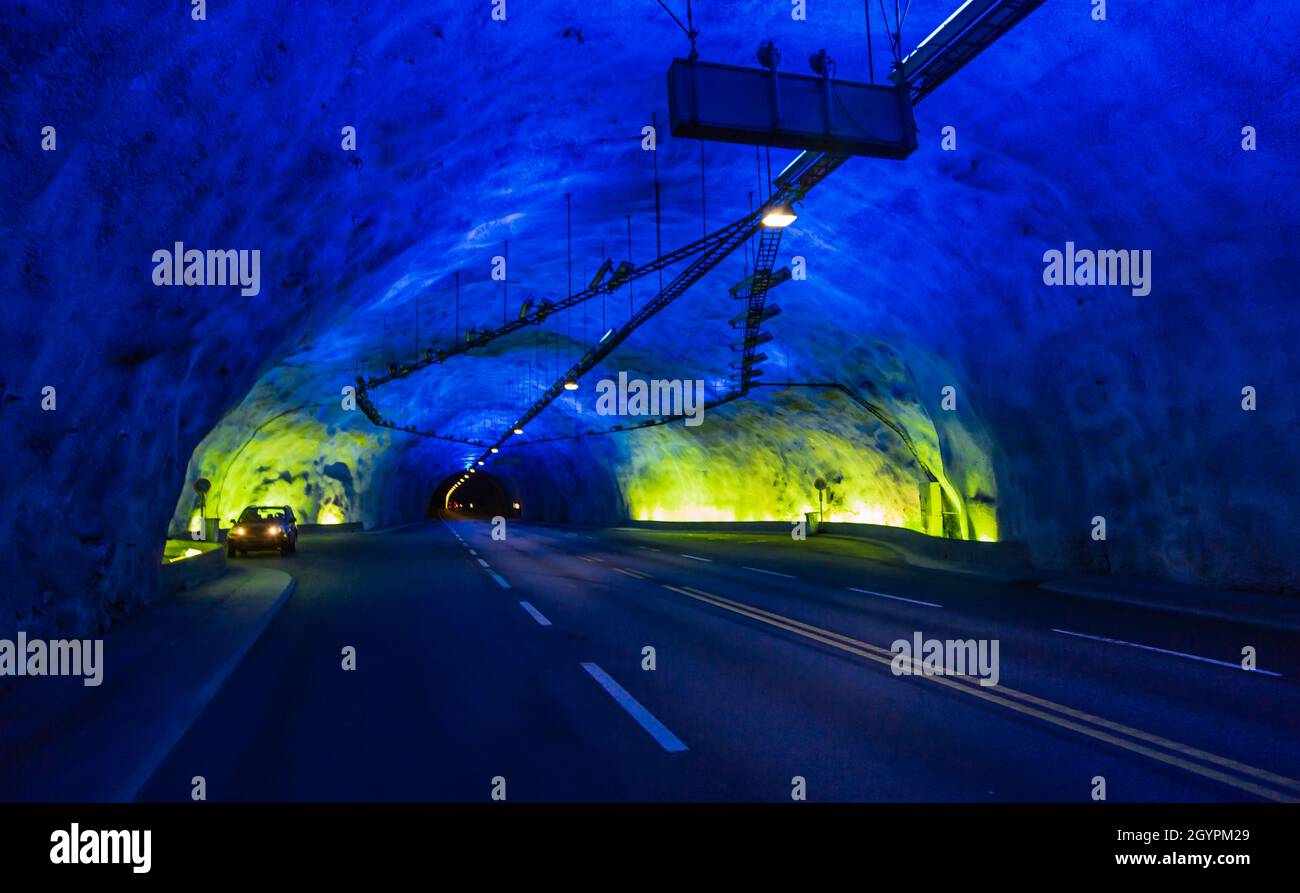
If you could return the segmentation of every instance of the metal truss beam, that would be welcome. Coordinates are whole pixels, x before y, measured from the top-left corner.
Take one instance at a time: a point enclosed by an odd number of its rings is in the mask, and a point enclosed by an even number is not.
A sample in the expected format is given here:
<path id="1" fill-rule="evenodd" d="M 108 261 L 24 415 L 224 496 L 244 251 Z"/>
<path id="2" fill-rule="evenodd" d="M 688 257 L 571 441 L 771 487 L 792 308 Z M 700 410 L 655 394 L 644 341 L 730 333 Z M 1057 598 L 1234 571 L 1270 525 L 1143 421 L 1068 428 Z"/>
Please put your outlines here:
<path id="1" fill-rule="evenodd" d="M 847 155 L 803 152 L 777 178 L 775 192 L 757 211 L 723 229 L 729 235 L 706 248 L 690 266 L 679 274 L 653 299 L 636 312 L 628 322 L 590 350 L 561 378 L 556 380 L 526 411 L 477 461 L 482 464 L 518 430 L 523 429 L 564 392 L 566 382 L 575 382 L 597 365 L 642 325 L 678 298 L 761 228 L 763 219 L 771 210 L 797 202 L 847 159 Z"/>

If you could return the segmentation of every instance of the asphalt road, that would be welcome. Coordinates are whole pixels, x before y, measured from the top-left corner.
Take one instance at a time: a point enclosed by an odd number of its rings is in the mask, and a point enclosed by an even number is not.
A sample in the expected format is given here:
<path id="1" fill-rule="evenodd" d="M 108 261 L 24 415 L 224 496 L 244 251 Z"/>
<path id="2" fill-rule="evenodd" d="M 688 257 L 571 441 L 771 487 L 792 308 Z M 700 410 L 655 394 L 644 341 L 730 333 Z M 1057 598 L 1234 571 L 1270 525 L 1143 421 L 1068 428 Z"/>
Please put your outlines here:
<path id="1" fill-rule="evenodd" d="M 210 801 L 489 801 L 503 783 L 509 801 L 789 801 L 800 788 L 809 801 L 1090 801 L 1102 777 L 1110 801 L 1251 801 L 1300 798 L 1300 651 L 1295 638 L 898 566 L 872 559 L 870 547 L 821 539 L 800 543 L 781 536 L 670 533 L 554 527 L 510 521 L 504 540 L 493 540 L 489 522 L 456 518 L 377 533 L 303 536 L 296 557 L 256 556 L 297 576 L 295 594 L 141 793 L 142 800 L 189 800 L 193 776 L 204 776 Z M 925 639 L 998 641 L 998 684 L 982 686 L 973 676 L 895 674 L 891 643 L 919 634 Z M 1256 648 L 1260 673 L 1239 668 L 1245 646 Z M 356 670 L 343 670 L 343 648 L 356 648 Z"/>

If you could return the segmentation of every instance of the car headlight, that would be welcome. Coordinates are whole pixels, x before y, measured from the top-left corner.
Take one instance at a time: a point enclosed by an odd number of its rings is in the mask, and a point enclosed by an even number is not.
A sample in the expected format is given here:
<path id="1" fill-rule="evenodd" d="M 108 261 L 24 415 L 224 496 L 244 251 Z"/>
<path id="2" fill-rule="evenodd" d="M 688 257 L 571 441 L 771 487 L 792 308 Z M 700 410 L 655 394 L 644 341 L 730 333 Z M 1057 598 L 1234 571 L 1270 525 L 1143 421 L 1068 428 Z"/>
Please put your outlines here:
<path id="1" fill-rule="evenodd" d="M 281 534 L 281 527 L 273 525 L 268 528 L 268 534 L 274 536 Z"/>
<path id="2" fill-rule="evenodd" d="M 236 527 L 231 531 L 232 535 L 237 536 L 243 536 L 246 532 L 246 528 L 242 527 Z"/>

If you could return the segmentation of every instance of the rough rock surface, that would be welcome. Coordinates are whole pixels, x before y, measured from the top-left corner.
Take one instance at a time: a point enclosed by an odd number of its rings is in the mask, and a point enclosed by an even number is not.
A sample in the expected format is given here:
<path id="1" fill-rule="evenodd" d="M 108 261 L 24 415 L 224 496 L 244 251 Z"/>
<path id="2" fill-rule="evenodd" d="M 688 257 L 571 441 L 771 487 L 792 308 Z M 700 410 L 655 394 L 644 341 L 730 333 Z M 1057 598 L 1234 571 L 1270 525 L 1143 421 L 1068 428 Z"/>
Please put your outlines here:
<path id="1" fill-rule="evenodd" d="M 262 0 L 208 4 L 208 21 L 191 21 L 187 3 L 5 3 L 2 45 L 0 417 L 6 453 L 0 480 L 8 584 L 0 595 L 0 629 L 89 630 L 150 599 L 165 531 L 190 521 L 189 479 L 209 475 L 222 516 L 248 501 L 292 501 L 305 519 L 392 522 L 420 517 L 438 483 L 473 457 L 474 448 L 377 430 L 339 404 L 352 378 L 456 337 L 452 274 L 461 270 L 460 327 L 501 320 L 503 289 L 490 279 L 491 259 L 509 239 L 509 315 L 523 298 L 566 291 L 565 193 L 572 193 L 575 284 L 608 256 L 626 257 L 628 214 L 637 261 L 653 254 L 652 158 L 640 149 L 641 127 L 665 116 L 664 69 L 686 42 L 656 3 L 509 3 L 507 22 L 490 21 L 490 4 Z M 1050 2 L 918 108 L 920 150 L 906 162 L 854 159 L 811 194 L 780 255 L 806 258 L 808 278 L 777 290 L 766 381 L 844 381 L 898 420 L 963 502 L 975 536 L 1023 540 L 1043 567 L 1086 568 L 1268 590 L 1296 589 L 1297 359 L 1296 47 L 1300 7 L 1246 1 L 1212 5 L 1111 3 L 1108 22 L 1090 21 L 1087 4 Z M 497 468 L 531 515 L 566 519 L 787 517 L 815 505 L 814 476 L 838 481 L 837 519 L 918 526 L 920 467 L 894 434 L 834 390 L 769 388 L 709 415 L 703 425 L 553 442 L 502 452 Z M 628 316 L 626 292 L 374 395 L 389 416 L 459 437 L 490 437 L 605 329 Z M 780 2 L 697 2 L 704 58 L 748 65 L 761 38 L 777 40 L 792 71 L 825 46 L 845 77 L 866 78 L 860 3 L 810 3 L 807 22 L 793 21 Z M 734 305 L 724 290 L 744 274 L 739 255 L 645 327 L 597 373 L 718 381 L 726 376 Z M 261 250 L 261 293 L 247 298 L 231 287 L 155 287 L 151 254 L 179 240 L 192 247 Z M 1072 241 L 1081 247 L 1151 249 L 1152 291 L 1044 285 L 1043 253 Z M 700 235 L 699 146 L 661 129 L 665 248 Z M 705 154 L 709 227 L 745 213 L 767 162 L 743 147 L 708 146 Z M 537 438 L 606 426 L 590 389 L 567 395 L 527 432 Z M 956 0 L 915 0 L 903 39 L 910 47 L 945 16 Z M 1091 540 L 1093 516 L 1107 518 L 1107 542 Z M 939 148 L 943 126 L 956 127 L 957 151 Z M 1245 125 L 1258 129 L 1258 151 L 1241 149 Z M 57 151 L 41 151 L 44 126 L 57 128 Z M 357 151 L 341 149 L 342 127 L 356 127 Z M 1242 411 L 1242 388 L 1256 388 L 1258 410 Z M 42 388 L 55 387 L 57 409 L 42 411 Z M 653 287 L 643 280 L 630 297 L 639 307 Z M 956 411 L 940 406 L 946 386 L 955 387 Z"/>

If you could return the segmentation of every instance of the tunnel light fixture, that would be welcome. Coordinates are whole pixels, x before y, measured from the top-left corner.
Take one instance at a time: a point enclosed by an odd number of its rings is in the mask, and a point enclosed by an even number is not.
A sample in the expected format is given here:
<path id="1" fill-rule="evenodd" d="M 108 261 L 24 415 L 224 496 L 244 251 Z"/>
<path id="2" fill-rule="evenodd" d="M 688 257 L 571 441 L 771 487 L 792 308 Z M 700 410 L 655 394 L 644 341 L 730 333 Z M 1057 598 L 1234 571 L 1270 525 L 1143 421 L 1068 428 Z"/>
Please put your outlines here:
<path id="1" fill-rule="evenodd" d="M 578 382 L 571 377 L 567 377 L 563 386 L 565 390 L 574 391 L 578 389 Z"/>
<path id="2" fill-rule="evenodd" d="M 478 466 L 482 466 L 484 465 L 484 461 L 480 459 L 480 460 L 476 461 Z M 475 469 L 471 469 L 471 473 L 475 471 Z"/>
<path id="3" fill-rule="evenodd" d="M 495 454 L 499 452 L 498 448 L 494 446 L 490 450 L 491 453 Z"/>
<path id="4" fill-rule="evenodd" d="M 772 208 L 762 219 L 762 223 L 765 227 L 774 228 L 783 228 L 788 226 L 798 218 L 791 205 L 779 205 Z"/>
<path id="5" fill-rule="evenodd" d="M 524 432 L 521 427 L 515 427 L 512 432 L 516 435 L 522 435 Z"/>

